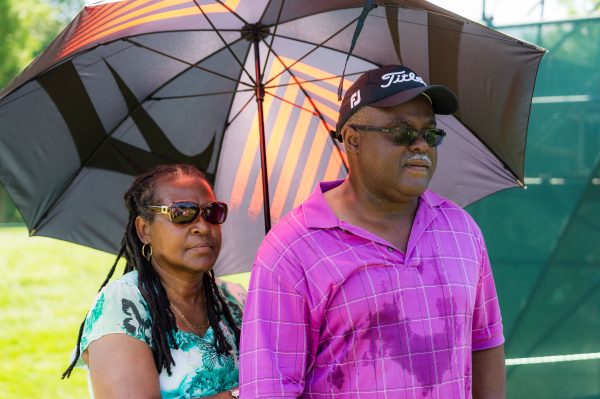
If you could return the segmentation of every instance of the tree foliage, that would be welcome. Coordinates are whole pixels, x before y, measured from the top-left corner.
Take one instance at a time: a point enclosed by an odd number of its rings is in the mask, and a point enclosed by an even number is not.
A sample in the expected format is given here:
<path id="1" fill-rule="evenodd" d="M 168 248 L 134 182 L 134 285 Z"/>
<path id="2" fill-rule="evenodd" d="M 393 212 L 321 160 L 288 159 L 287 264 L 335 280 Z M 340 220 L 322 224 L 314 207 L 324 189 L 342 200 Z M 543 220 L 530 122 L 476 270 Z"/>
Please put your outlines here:
<path id="1" fill-rule="evenodd" d="M 12 37 L 17 28 L 18 24 L 10 3 L 8 0 L 0 0 L 0 37 L 4 38 L 0 43 L 0 72 L 0 86 L 4 86 L 7 82 L 8 78 L 13 76 L 18 72 L 19 66 L 14 46 Z"/>
<path id="2" fill-rule="evenodd" d="M 4 87 L 41 52 L 68 23 L 75 14 L 81 9 L 83 2 L 79 0 L 0 0 L 0 63 L 0 87 Z"/>
<path id="3" fill-rule="evenodd" d="M 559 0 L 559 3 L 565 6 L 570 17 L 578 18 L 590 16 L 590 13 L 600 12 L 600 0 Z"/>

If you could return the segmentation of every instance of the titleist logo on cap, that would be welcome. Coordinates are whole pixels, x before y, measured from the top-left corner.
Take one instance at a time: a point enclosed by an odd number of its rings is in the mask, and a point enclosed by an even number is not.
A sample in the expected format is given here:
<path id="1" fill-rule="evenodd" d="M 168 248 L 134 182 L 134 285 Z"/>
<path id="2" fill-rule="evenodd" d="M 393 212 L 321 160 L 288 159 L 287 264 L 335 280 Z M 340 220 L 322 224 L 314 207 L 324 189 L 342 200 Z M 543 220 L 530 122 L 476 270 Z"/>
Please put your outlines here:
<path id="1" fill-rule="evenodd" d="M 420 83 L 425 86 L 427 85 L 422 78 L 417 75 L 413 72 L 407 73 L 404 71 L 397 72 L 393 72 L 382 75 L 381 80 L 388 83 L 380 85 L 382 88 L 386 88 L 393 84 L 402 83 L 408 81 L 414 81 Z"/>
<path id="2" fill-rule="evenodd" d="M 366 106 L 377 108 L 385 108 L 407 103 L 423 93 L 427 95 L 430 100 L 434 113 L 445 115 L 453 114 L 458 108 L 458 101 L 455 95 L 445 86 L 437 85 L 428 85 L 418 74 L 408 67 L 400 65 L 386 65 L 362 73 L 346 92 L 341 104 L 336 129 L 333 134 L 336 139 L 342 141 L 341 135 L 344 125 L 355 112 Z"/>

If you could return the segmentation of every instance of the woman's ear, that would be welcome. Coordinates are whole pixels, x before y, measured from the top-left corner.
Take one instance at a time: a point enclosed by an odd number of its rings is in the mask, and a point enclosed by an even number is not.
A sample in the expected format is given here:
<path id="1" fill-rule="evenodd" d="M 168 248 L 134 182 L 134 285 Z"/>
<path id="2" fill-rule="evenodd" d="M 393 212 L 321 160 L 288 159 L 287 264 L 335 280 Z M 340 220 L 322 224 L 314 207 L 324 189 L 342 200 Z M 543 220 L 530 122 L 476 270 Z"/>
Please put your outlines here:
<path id="1" fill-rule="evenodd" d="M 148 221 L 140 216 L 137 216 L 135 220 L 135 224 L 136 230 L 138 237 L 142 243 L 150 243 L 150 235 L 151 227 L 149 221 Z"/>

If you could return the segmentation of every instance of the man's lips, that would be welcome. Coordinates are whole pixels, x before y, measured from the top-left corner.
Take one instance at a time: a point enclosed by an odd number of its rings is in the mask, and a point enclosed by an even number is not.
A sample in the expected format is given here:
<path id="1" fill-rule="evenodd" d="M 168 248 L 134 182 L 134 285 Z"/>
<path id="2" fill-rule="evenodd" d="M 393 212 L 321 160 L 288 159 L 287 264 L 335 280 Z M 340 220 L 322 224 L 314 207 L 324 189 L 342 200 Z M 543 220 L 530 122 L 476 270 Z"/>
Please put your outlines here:
<path id="1" fill-rule="evenodd" d="M 404 167 L 416 167 L 425 168 L 429 169 L 431 167 L 431 163 L 425 160 L 407 160 L 402 163 L 403 168 Z"/>
<path id="2" fill-rule="evenodd" d="M 421 153 L 410 153 L 408 157 L 401 163 L 402 167 L 412 167 L 420 169 L 424 168 L 428 169 L 432 167 L 432 162 L 430 158 L 427 154 Z"/>

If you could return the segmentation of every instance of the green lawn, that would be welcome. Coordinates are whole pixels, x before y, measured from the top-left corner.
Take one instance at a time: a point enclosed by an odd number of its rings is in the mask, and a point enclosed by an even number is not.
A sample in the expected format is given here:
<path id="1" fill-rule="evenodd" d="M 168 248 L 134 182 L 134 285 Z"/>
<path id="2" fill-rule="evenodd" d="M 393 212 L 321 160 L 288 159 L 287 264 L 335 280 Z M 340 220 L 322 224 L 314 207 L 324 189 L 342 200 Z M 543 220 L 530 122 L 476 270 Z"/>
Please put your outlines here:
<path id="1" fill-rule="evenodd" d="M 60 376 L 67 365 L 71 352 L 74 347 L 78 328 L 96 294 L 98 288 L 114 260 L 115 256 L 81 246 L 43 237 L 28 237 L 25 227 L 0 227 L 0 280 L 0 345 L 2 356 L 0 363 L 0 398 L 87 398 L 87 376 L 85 371 L 76 368 L 69 380 L 61 380 Z M 227 279 L 247 285 L 248 275 L 233 276 Z M 118 268 L 117 275 L 122 274 L 122 268 Z"/>

